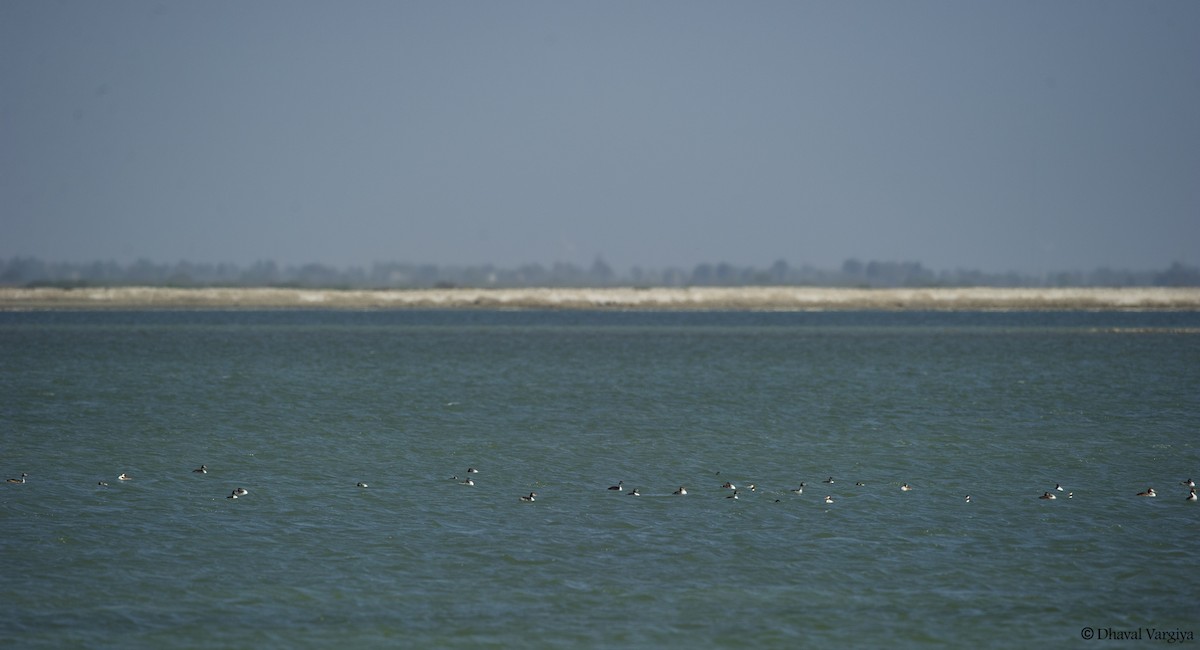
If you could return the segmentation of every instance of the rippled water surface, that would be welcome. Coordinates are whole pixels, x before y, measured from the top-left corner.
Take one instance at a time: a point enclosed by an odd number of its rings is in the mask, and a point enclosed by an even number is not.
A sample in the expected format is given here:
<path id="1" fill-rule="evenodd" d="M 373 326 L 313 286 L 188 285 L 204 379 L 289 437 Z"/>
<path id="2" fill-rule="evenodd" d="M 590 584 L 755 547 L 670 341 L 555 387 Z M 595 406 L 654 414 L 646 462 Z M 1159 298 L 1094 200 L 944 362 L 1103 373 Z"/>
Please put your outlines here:
<path id="1" fill-rule="evenodd" d="M 1180 481 L 1200 477 L 1200 319 L 1196 313 L 856 313 L 306 312 L 44 312 L 0 314 L 0 472 L 28 483 L 0 486 L 0 563 L 8 600 L 0 612 L 0 637 L 31 647 L 756 647 L 1089 646 L 1082 629 L 1198 631 L 1200 510 Z M 642 497 L 606 489 L 620 480 Z M 1053 502 L 1037 496 L 1063 486 Z M 1157 499 L 1134 496 L 1153 485 Z M 239 485 L 250 494 L 226 498 Z"/>

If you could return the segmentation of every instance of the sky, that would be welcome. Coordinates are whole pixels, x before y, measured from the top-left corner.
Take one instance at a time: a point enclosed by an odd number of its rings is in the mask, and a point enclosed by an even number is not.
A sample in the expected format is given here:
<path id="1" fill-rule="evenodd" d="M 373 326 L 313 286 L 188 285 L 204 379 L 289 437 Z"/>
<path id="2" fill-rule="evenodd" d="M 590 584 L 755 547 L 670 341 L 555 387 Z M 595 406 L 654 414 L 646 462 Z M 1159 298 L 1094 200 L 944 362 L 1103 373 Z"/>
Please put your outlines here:
<path id="1" fill-rule="evenodd" d="M 1200 3 L 1189 0 L 823 1 L 348 0 L 61 1 L 0 1 L 0 258 L 34 257 L 53 262 L 132 261 L 353 266 L 398 262 L 459 266 L 606 262 L 616 270 L 679 268 L 718 262 L 766 268 L 776 261 L 836 270 L 846 259 L 919 262 L 929 269 L 1032 273 L 1103 268 L 1151 270 L 1200 261 Z"/>

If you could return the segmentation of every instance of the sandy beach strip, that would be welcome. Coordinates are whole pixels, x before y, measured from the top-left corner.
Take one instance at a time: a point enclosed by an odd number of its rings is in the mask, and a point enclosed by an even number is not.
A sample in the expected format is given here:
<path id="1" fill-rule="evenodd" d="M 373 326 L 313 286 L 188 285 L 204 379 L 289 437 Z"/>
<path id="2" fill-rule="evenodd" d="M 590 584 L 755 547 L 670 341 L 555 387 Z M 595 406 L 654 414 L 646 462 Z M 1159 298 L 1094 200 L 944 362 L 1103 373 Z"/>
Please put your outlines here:
<path id="1" fill-rule="evenodd" d="M 177 309 L 485 309 L 533 310 L 544 309 L 679 311 L 730 310 L 773 311 L 886 310 L 1200 310 L 1200 288 L 934 288 L 864 289 L 797 287 L 597 288 L 531 288 L 376 290 L 340 290 L 272 288 L 171 288 L 147 287 L 89 288 L 0 288 L 0 310 Z"/>

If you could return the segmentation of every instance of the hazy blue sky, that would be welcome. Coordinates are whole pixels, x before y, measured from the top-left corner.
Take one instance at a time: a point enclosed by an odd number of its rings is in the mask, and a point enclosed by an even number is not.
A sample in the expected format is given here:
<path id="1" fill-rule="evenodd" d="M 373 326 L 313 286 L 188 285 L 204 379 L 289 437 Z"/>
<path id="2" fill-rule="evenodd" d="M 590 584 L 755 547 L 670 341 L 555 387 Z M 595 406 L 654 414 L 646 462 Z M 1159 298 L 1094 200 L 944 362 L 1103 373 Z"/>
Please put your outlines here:
<path id="1" fill-rule="evenodd" d="M 0 2 L 0 257 L 36 256 L 48 261 L 132 260 L 353 265 L 384 261 L 460 264 L 590 263 L 599 255 L 619 270 L 725 262 L 766 267 L 776 260 L 836 269 L 846 258 L 920 262 L 933 269 L 1019 270 L 1159 269 L 1175 261 L 1200 266 L 1200 3 L 1191 0 L 942 2 L 458 1 L 8 1 Z"/>

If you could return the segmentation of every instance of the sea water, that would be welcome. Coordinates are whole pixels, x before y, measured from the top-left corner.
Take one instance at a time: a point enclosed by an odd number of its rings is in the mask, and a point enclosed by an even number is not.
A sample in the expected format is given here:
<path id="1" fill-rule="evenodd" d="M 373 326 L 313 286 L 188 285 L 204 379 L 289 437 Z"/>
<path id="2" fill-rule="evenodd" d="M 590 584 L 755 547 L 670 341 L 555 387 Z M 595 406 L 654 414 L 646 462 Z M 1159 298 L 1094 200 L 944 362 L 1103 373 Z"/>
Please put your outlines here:
<path id="1" fill-rule="evenodd" d="M 256 648 L 261 647 L 694 648 L 1093 646 L 1130 634 L 1193 637 L 1200 627 L 1200 503 L 1188 502 L 1182 480 L 1200 477 L 1200 313 L 645 313 L 453 311 L 84 312 L 0 313 L 0 479 L 29 473 L 25 484 L 0 484 L 0 569 L 6 594 L 0 613 L 0 640 L 18 647 Z"/>

